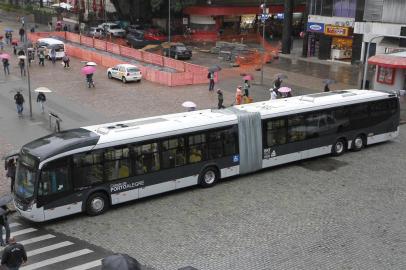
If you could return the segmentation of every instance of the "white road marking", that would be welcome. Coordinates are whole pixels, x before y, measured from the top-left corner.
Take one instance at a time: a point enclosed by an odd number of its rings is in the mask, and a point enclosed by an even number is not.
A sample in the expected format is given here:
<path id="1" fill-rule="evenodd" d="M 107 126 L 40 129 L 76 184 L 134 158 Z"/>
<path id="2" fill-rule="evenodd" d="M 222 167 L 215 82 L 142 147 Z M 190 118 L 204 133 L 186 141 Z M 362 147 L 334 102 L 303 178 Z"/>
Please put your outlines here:
<path id="1" fill-rule="evenodd" d="M 55 244 L 33 250 L 27 252 L 27 256 L 29 257 L 46 252 L 60 248 L 68 246 L 73 244 L 75 244 L 69 241 L 65 241 L 63 242 L 62 242 Z"/>
<path id="2" fill-rule="evenodd" d="M 86 270 L 94 267 L 101 266 L 101 260 L 103 259 L 101 259 L 94 261 L 90 262 L 80 265 L 66 269 L 64 270 Z"/>
<path id="3" fill-rule="evenodd" d="M 9 226 L 11 228 L 22 225 L 19 223 L 10 223 Z"/>
<path id="4" fill-rule="evenodd" d="M 30 243 L 35 243 L 41 241 L 53 238 L 56 236 L 51 234 L 47 234 L 42 236 L 41 236 L 28 239 L 22 241 L 18 241 L 18 243 L 25 245 L 32 244 Z"/>
<path id="5" fill-rule="evenodd" d="M 34 228 L 28 228 L 26 229 L 25 229 L 17 231 L 11 233 L 10 236 L 13 237 L 24 234 L 36 231 L 38 230 Z"/>
<path id="6" fill-rule="evenodd" d="M 84 255 L 94 252 L 91 250 L 87 249 L 83 249 L 81 250 L 69 253 L 59 256 L 48 259 L 29 265 L 21 267 L 20 270 L 32 270 L 36 269 L 53 264 L 67 260 Z"/>

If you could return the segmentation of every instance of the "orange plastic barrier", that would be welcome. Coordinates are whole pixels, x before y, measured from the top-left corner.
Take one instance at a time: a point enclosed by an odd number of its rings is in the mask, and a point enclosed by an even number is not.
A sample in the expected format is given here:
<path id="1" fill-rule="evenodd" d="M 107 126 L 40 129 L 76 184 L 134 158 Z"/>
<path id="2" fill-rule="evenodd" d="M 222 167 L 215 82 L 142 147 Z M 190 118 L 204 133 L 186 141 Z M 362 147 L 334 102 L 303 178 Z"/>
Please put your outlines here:
<path id="1" fill-rule="evenodd" d="M 118 45 L 113 43 L 107 42 L 106 45 L 106 50 L 109 52 L 119 55 L 121 55 L 120 50 L 120 45 Z"/>
<path id="2" fill-rule="evenodd" d="M 104 51 L 106 50 L 106 42 L 102 40 L 95 39 L 94 42 L 94 48 Z"/>
<path id="3" fill-rule="evenodd" d="M 181 73 L 171 73 L 171 85 L 169 86 L 174 86 L 189 85 L 193 84 L 193 80 L 194 74 L 192 73 L 183 72 Z M 207 79 L 206 80 L 207 82 Z"/>
<path id="4" fill-rule="evenodd" d="M 183 72 L 185 71 L 185 65 L 186 63 L 182 61 L 172 59 L 168 57 L 163 57 L 163 66 L 167 67 L 172 68 L 178 71 Z"/>
<path id="5" fill-rule="evenodd" d="M 81 44 L 86 45 L 84 46 L 92 47 L 94 46 L 93 42 L 93 38 L 84 36 L 81 36 Z"/>

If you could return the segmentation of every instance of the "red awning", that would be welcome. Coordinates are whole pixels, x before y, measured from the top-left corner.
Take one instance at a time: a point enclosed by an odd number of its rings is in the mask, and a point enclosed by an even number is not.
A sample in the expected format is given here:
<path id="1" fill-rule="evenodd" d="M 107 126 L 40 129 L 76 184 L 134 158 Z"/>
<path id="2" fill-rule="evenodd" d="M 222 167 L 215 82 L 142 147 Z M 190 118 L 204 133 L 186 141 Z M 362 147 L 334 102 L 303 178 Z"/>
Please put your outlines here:
<path id="1" fill-rule="evenodd" d="M 232 15 L 257 14 L 263 13 L 259 6 L 241 7 L 214 6 L 189 6 L 182 10 L 184 14 L 192 15 L 209 16 Z M 284 5 L 272 5 L 268 6 L 269 10 L 269 13 L 284 13 Z M 294 12 L 304 12 L 305 8 L 304 4 L 294 8 Z"/>
<path id="2" fill-rule="evenodd" d="M 368 59 L 368 63 L 371 64 L 377 65 L 382 67 L 395 68 L 406 69 L 406 57 L 397 56 L 389 55 L 377 55 L 373 56 Z"/>

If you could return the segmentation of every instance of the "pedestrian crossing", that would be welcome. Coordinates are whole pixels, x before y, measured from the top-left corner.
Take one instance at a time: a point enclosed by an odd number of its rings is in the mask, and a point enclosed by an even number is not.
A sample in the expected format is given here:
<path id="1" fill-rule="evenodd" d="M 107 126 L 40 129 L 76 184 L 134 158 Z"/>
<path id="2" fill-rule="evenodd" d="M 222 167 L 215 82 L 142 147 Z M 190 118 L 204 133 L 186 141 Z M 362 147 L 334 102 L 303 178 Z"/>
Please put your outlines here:
<path id="1" fill-rule="evenodd" d="M 34 227 L 29 223 L 25 223 L 22 219 L 15 222 L 10 223 L 11 235 L 15 237 L 18 243 L 23 244 L 26 250 L 28 259 L 27 263 L 20 267 L 20 270 L 69 270 L 97 270 L 101 269 L 101 260 L 112 253 L 75 238 L 69 237 L 62 234 L 48 231 L 44 229 Z"/>

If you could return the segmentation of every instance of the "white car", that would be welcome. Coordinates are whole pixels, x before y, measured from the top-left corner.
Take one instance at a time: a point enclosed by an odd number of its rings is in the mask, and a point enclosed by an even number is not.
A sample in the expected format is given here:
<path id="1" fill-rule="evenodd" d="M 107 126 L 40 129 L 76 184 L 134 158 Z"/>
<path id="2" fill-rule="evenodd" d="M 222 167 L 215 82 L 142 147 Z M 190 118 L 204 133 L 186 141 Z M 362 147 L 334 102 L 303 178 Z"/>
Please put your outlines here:
<path id="1" fill-rule="evenodd" d="M 98 26 L 106 31 L 106 33 L 110 34 L 115 37 L 125 37 L 126 33 L 126 31 L 125 30 L 120 28 L 120 26 L 114 23 L 103 23 Z"/>
<path id="2" fill-rule="evenodd" d="M 137 66 L 128 64 L 119 64 L 107 70 L 107 75 L 109 79 L 115 78 L 121 80 L 124 84 L 128 81 L 133 81 L 140 82 L 142 78 L 142 76 L 141 72 Z"/>

